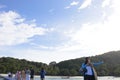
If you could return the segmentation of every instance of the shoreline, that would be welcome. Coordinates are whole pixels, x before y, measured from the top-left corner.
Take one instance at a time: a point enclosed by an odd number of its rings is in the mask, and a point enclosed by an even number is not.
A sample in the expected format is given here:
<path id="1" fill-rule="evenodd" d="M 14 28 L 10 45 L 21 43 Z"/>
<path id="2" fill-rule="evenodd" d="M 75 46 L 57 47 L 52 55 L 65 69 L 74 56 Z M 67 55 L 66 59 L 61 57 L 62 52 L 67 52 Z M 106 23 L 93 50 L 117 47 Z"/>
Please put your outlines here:
<path id="1" fill-rule="evenodd" d="M 50 78 L 51 77 L 76 77 L 77 78 L 78 77 L 79 78 L 84 76 L 55 76 L 47 75 L 45 76 Z M 3 78 L 7 76 L 9 74 L 0 74 L 0 77 L 4 77 Z M 120 76 L 97 76 L 100 77 L 120 77 Z M 36 77 L 41 77 L 38 75 L 33 75 Z M 12 75 L 15 76 L 15 74 Z"/>

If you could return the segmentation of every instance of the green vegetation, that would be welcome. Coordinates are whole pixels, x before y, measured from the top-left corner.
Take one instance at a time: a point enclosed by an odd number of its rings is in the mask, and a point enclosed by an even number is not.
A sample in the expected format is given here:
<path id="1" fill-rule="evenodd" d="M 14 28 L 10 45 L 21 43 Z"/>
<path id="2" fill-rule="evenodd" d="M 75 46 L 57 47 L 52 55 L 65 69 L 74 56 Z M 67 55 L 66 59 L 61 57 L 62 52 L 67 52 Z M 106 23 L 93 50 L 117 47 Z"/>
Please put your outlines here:
<path id="1" fill-rule="evenodd" d="M 81 65 L 84 61 L 84 57 L 81 58 L 68 60 L 60 62 L 61 63 L 52 62 L 48 65 L 44 63 L 36 62 L 26 61 L 28 60 L 22 59 L 18 59 L 7 57 L 1 57 L 0 60 L 0 73 L 8 73 L 9 71 L 14 73 L 18 70 L 20 70 L 24 69 L 28 67 L 28 68 L 33 67 L 35 71 L 35 74 L 39 74 L 40 69 L 43 67 L 44 67 L 47 73 L 47 75 L 67 75 L 72 76 L 81 75 L 79 71 L 79 69 Z M 112 51 L 114 52 L 110 52 L 100 55 L 92 56 L 91 59 L 92 62 L 96 62 L 103 61 L 104 63 L 102 65 L 95 67 L 97 72 L 99 76 L 120 76 L 120 59 L 119 61 L 120 55 L 120 51 Z"/>

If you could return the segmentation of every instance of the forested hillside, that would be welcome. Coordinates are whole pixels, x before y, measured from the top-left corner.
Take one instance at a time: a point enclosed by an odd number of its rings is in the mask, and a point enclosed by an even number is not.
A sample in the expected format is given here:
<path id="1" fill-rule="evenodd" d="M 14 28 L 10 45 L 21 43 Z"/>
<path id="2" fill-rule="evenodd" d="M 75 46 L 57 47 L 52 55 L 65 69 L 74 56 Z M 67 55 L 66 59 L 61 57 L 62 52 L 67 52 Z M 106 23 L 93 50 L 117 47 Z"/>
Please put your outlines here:
<path id="1" fill-rule="evenodd" d="M 92 62 L 96 62 L 103 61 L 104 63 L 96 67 L 95 67 L 97 71 L 98 75 L 103 76 L 120 76 L 120 59 L 119 61 L 120 57 L 120 51 L 113 51 L 111 52 L 105 53 L 101 55 L 92 56 L 91 59 Z M 65 71 L 67 74 L 72 75 L 79 75 L 80 74 L 79 71 L 78 71 L 81 65 L 84 61 L 84 57 L 82 58 L 74 59 L 61 62 L 58 64 L 57 65 L 61 71 Z"/>
<path id="2" fill-rule="evenodd" d="M 35 62 L 31 62 L 24 59 L 20 59 L 22 60 L 8 57 L 3 57 L 1 58 L 0 59 L 0 73 L 4 73 L 11 72 L 15 73 L 16 71 L 28 68 L 32 67 L 36 70 L 34 71 L 38 71 L 40 67 L 41 68 L 42 66 L 46 67 L 48 65 L 41 63 Z"/>
<path id="3" fill-rule="evenodd" d="M 28 60 L 22 59 L 18 59 L 7 57 L 1 57 L 0 60 L 0 73 L 8 73 L 9 71 L 14 73 L 18 70 L 20 70 L 28 68 L 33 67 L 35 71 L 35 74 L 39 74 L 40 69 L 43 67 L 44 67 L 47 73 L 47 75 L 67 75 L 72 76 L 81 75 L 79 71 L 79 69 L 81 65 L 84 61 L 84 57 L 76 59 L 74 59 L 63 61 L 58 63 L 52 62 L 48 65 L 44 63 L 36 62 L 26 61 Z M 101 55 L 92 56 L 91 59 L 92 62 L 96 62 L 103 61 L 104 63 L 102 65 L 95 67 L 97 71 L 98 75 L 103 76 L 120 76 L 120 51 L 115 51 L 111 52 L 105 53 Z"/>

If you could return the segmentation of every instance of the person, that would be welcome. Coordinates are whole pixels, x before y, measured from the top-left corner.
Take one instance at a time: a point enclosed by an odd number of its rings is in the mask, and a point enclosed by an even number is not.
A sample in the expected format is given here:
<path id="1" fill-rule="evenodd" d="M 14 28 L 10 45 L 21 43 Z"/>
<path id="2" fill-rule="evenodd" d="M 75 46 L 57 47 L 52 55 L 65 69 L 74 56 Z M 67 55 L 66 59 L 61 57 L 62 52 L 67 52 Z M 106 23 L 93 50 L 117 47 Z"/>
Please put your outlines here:
<path id="1" fill-rule="evenodd" d="M 21 80 L 21 71 L 18 71 L 18 80 Z"/>
<path id="2" fill-rule="evenodd" d="M 34 70 L 31 66 L 30 73 L 30 79 L 33 80 L 34 78 Z"/>
<path id="3" fill-rule="evenodd" d="M 40 72 L 40 76 L 41 80 L 44 80 L 45 78 L 46 71 L 45 71 L 43 67 Z"/>
<path id="4" fill-rule="evenodd" d="M 13 73 L 9 72 L 7 77 L 4 79 L 9 80 L 13 80 L 12 75 L 12 74 Z"/>
<path id="5" fill-rule="evenodd" d="M 15 74 L 15 75 L 14 79 L 17 80 L 21 80 L 21 71 L 17 71 Z"/>
<path id="6" fill-rule="evenodd" d="M 26 80 L 26 77 L 25 70 L 22 70 L 21 73 L 21 80 Z"/>
<path id="7" fill-rule="evenodd" d="M 17 80 L 18 80 L 18 70 L 15 74 L 14 79 Z"/>
<path id="8" fill-rule="evenodd" d="M 104 62 L 92 63 L 91 64 L 90 57 L 86 57 L 85 60 L 85 61 L 82 65 L 80 69 L 80 71 L 83 75 L 84 76 L 84 80 L 97 80 L 97 74 L 94 68 L 94 66 L 96 66 L 102 64 Z"/>
<path id="9" fill-rule="evenodd" d="M 26 80 L 30 80 L 30 70 L 28 68 L 25 70 L 26 76 Z"/>

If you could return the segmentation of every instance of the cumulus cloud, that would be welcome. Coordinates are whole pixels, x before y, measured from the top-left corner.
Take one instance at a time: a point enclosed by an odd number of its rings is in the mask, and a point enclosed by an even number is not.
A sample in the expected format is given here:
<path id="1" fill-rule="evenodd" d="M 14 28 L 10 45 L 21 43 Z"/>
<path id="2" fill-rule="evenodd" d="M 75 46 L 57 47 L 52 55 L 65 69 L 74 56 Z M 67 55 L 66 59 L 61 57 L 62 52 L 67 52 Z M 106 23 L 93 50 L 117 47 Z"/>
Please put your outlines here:
<path id="1" fill-rule="evenodd" d="M 21 15 L 13 11 L 8 11 L 10 12 L 1 12 L 0 15 L 0 44 L 1 46 L 8 45 L 14 45 L 24 43 L 29 41 L 29 37 L 30 38 L 36 35 L 45 35 L 46 33 L 47 31 L 48 33 L 48 29 L 43 28 L 38 26 L 37 25 L 35 22 L 30 23 L 26 23 L 28 22 L 30 21 L 25 22 L 27 21 L 25 21 L 25 18 L 22 18 Z"/>
<path id="2" fill-rule="evenodd" d="M 91 5 L 92 0 L 84 0 L 83 4 L 77 9 L 82 9 L 86 8 Z"/>
<path id="3" fill-rule="evenodd" d="M 68 9 L 72 7 L 72 6 L 76 6 L 80 3 L 78 1 L 74 1 L 72 2 L 71 2 L 69 6 L 65 7 L 65 9 Z"/>
<path id="4" fill-rule="evenodd" d="M 78 46 L 89 53 L 90 52 L 94 52 L 93 54 L 103 53 L 103 52 L 115 50 L 119 50 L 120 44 L 119 46 L 120 42 L 119 43 L 120 39 L 119 37 L 120 31 L 120 26 L 119 28 L 120 24 L 119 22 L 120 20 L 120 1 L 118 0 L 114 0 L 113 2 L 112 0 L 112 5 L 109 5 L 109 7 L 111 7 L 113 11 L 111 15 L 107 16 L 107 19 L 98 22 L 93 24 L 94 23 L 83 23 L 81 28 L 68 34 L 65 35 L 68 36 L 71 38 L 71 43 L 79 43 L 75 45 L 72 46 Z M 102 6 L 104 4 L 103 2 Z"/>
<path id="5" fill-rule="evenodd" d="M 74 1 L 69 5 L 74 6 L 79 4 L 79 2 Z"/>
<path id="6" fill-rule="evenodd" d="M 104 0 L 102 4 L 102 7 L 109 6 L 110 5 L 110 1 L 112 0 Z"/>

